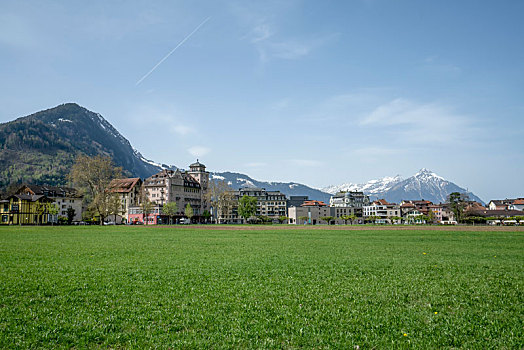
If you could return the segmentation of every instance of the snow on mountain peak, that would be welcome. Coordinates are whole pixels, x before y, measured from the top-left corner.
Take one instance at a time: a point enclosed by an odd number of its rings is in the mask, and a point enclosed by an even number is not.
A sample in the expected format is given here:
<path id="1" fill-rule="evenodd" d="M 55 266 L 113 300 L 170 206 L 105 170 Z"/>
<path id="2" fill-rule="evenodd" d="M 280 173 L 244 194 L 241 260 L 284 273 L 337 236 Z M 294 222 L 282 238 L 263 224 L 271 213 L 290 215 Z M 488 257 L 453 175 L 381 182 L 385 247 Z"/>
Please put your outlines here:
<path id="1" fill-rule="evenodd" d="M 413 176 L 416 178 L 420 178 L 431 179 L 431 178 L 439 180 L 445 180 L 444 178 L 440 176 L 428 169 L 424 168 L 422 168 Z"/>

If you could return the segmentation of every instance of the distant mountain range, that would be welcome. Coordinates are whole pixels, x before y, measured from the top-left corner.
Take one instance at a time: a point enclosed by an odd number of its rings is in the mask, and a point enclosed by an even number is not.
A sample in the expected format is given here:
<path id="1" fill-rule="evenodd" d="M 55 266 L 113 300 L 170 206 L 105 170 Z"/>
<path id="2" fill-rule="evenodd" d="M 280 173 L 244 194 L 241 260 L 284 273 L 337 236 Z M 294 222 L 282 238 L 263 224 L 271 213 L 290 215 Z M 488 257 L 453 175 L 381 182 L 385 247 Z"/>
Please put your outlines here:
<path id="1" fill-rule="evenodd" d="M 0 124 L 0 190 L 4 190 L 10 185 L 24 182 L 34 184 L 67 185 L 66 177 L 77 154 L 109 155 L 118 166 L 122 166 L 126 175 L 145 178 L 163 169 L 176 169 L 176 166 L 156 163 L 143 157 L 112 125 L 99 114 L 90 111 L 74 103 L 69 103 Z M 383 198 L 392 202 L 398 202 L 403 199 L 426 199 L 436 203 L 445 201 L 447 195 L 452 192 L 466 192 L 466 190 L 423 168 L 419 173 L 405 180 L 398 176 L 372 180 L 364 184 L 356 184 L 350 183 L 318 189 L 294 182 L 267 182 L 255 180 L 245 174 L 230 172 L 211 173 L 213 179 L 227 181 L 232 188 L 249 187 L 258 187 L 273 191 L 280 191 L 288 196 L 295 195 L 305 195 L 312 199 L 328 202 L 331 195 L 339 191 L 362 191 L 374 198 Z M 478 197 L 471 193 L 469 198 L 482 202 Z"/>
<path id="2" fill-rule="evenodd" d="M 267 182 L 255 180 L 245 174 L 230 172 L 220 172 L 216 173 L 211 173 L 211 178 L 215 180 L 225 180 L 232 188 L 237 189 L 244 187 L 259 188 L 263 188 L 269 191 L 280 191 L 288 196 L 307 196 L 311 199 L 321 200 L 328 203 L 331 196 L 331 194 L 318 189 L 312 188 L 303 184 L 292 182 Z"/>
<path id="3" fill-rule="evenodd" d="M 368 181 L 367 183 L 361 184 L 346 183 L 338 186 L 330 186 L 320 189 L 323 191 L 332 194 L 342 191 L 362 191 L 367 194 L 373 199 L 378 199 L 383 198 L 390 202 L 398 203 L 403 200 L 412 199 L 423 199 L 431 201 L 434 203 L 446 202 L 446 196 L 453 192 L 467 193 L 470 199 L 481 203 L 485 203 L 481 199 L 472 193 L 447 180 L 427 169 L 421 169 L 418 173 L 404 180 L 400 175 L 393 177 L 385 177 L 381 179 Z"/>

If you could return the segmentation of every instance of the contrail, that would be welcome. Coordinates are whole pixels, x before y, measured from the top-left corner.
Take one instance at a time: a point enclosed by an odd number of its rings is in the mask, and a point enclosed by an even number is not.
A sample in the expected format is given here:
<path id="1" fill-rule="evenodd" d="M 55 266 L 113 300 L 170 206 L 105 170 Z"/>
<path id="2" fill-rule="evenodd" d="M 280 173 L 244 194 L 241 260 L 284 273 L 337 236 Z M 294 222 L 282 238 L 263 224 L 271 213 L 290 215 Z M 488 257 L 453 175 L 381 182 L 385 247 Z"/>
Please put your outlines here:
<path id="1" fill-rule="evenodd" d="M 173 49 L 163 58 L 146 74 L 139 80 L 136 82 L 135 86 L 137 86 L 145 79 L 161 64 L 175 51 L 196 32 L 212 17 L 208 17 L 201 23 L 189 34 Z"/>

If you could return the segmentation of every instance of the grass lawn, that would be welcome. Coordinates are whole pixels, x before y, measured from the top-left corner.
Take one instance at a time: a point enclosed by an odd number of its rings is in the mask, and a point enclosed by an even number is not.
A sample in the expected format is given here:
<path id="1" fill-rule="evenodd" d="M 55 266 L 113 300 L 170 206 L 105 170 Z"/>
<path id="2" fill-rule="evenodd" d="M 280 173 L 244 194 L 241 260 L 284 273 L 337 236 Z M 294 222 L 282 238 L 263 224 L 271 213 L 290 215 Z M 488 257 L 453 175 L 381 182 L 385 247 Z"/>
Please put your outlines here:
<path id="1" fill-rule="evenodd" d="M 372 230 L 286 229 L 216 229 L 208 227 L 0 227 L 0 348 L 302 348 L 477 348 L 524 349 L 524 230 L 500 232 L 378 229 Z"/>

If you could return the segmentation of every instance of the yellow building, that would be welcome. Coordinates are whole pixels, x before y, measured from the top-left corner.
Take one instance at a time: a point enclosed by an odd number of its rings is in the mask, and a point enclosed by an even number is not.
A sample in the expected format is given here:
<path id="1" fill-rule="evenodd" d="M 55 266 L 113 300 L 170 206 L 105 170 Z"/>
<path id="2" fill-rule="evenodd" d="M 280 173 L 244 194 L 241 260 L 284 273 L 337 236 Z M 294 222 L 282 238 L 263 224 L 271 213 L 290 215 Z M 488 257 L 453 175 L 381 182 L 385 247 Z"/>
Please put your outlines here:
<path id="1" fill-rule="evenodd" d="M 49 221 L 49 204 L 54 201 L 43 195 L 14 194 L 4 200 L 0 201 L 0 224 L 13 225 L 26 225 L 47 224 Z"/>

